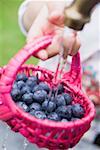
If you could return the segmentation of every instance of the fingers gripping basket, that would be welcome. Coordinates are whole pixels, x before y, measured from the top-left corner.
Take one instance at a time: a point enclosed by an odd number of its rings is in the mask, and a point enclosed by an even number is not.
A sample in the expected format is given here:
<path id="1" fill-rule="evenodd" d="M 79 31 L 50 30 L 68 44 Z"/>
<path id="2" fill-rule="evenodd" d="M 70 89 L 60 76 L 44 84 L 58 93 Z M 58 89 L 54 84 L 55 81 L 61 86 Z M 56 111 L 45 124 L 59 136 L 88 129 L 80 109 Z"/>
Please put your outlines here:
<path id="1" fill-rule="evenodd" d="M 35 143 L 40 147 L 46 147 L 52 150 L 57 150 L 61 149 L 65 150 L 76 145 L 85 132 L 90 128 L 91 121 L 93 120 L 94 116 L 95 113 L 93 104 L 92 104 L 86 96 L 81 90 L 81 86 L 80 57 L 78 53 L 77 55 L 73 57 L 70 71 L 69 72 L 64 74 L 62 79 L 61 81 L 63 84 L 66 90 L 71 92 L 73 94 L 74 98 L 74 103 L 78 102 L 84 107 L 85 111 L 85 116 L 81 119 L 76 121 L 65 123 L 67 122 L 52 122 L 54 121 L 36 119 L 36 118 L 24 112 L 19 108 L 16 105 L 13 101 L 10 95 L 11 89 L 17 73 L 19 72 L 23 72 L 27 74 L 28 76 L 33 74 L 34 75 L 39 74 L 39 78 L 44 81 L 44 80 L 50 84 L 50 87 L 53 83 L 54 79 L 54 73 L 47 70 L 38 66 L 36 67 L 32 65 L 26 65 L 22 66 L 28 58 L 34 55 L 40 50 L 45 48 L 52 42 L 52 38 L 51 36 L 47 36 L 42 38 L 41 38 L 33 43 L 30 44 L 25 46 L 14 58 L 12 58 L 8 65 L 6 67 L 3 74 L 2 74 L 0 82 L 0 93 L 1 97 L 0 102 L 0 119 L 6 121 L 9 126 L 11 126 L 11 129 L 16 132 L 19 132 L 29 140 L 30 142 Z"/>

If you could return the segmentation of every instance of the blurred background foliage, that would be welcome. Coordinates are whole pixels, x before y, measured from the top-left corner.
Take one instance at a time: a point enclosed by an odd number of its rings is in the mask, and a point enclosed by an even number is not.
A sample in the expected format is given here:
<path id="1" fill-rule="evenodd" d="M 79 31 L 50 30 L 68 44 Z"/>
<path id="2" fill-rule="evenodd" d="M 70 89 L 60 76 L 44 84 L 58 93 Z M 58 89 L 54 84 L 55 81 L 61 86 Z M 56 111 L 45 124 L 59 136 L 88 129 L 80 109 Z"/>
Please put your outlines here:
<path id="1" fill-rule="evenodd" d="M 18 9 L 23 0 L 0 0 L 0 66 L 6 65 L 9 61 L 11 58 L 12 57 L 22 48 L 25 43 L 25 38 L 21 32 L 18 24 Z M 36 64 L 37 63 L 37 59 L 35 59 L 31 58 L 28 62 L 28 63 L 32 63 Z"/>

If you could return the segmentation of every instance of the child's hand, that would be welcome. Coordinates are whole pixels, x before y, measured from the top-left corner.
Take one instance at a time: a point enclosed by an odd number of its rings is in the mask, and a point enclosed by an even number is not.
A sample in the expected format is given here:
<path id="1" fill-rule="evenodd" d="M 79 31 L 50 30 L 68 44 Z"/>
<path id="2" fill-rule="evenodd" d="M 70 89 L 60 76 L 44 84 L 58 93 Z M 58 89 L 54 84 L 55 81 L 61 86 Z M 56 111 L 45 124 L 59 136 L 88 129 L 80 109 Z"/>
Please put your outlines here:
<path id="1" fill-rule="evenodd" d="M 54 35 L 54 37 L 52 43 L 46 50 L 42 50 L 39 52 L 38 53 L 36 57 L 41 58 L 39 59 L 45 60 L 49 58 L 58 54 L 60 49 L 61 43 L 60 45 L 59 39 L 62 38 L 63 40 L 64 49 L 66 52 L 66 57 L 68 54 L 73 55 L 77 52 L 80 46 L 80 43 L 78 39 L 76 38 L 73 44 L 72 50 L 73 51 L 69 52 L 69 47 L 68 45 L 70 41 L 71 37 L 73 37 L 73 33 L 72 33 L 69 35 L 67 35 L 63 34 L 64 26 L 64 18 L 63 13 L 65 5 L 64 3 L 57 3 L 56 5 L 56 2 L 54 3 L 49 2 L 48 6 L 49 10 L 49 14 L 46 5 L 42 8 L 34 22 L 28 34 L 27 38 L 27 42 L 29 42 L 33 41 L 36 37 L 40 37 L 41 36 L 50 34 Z"/>

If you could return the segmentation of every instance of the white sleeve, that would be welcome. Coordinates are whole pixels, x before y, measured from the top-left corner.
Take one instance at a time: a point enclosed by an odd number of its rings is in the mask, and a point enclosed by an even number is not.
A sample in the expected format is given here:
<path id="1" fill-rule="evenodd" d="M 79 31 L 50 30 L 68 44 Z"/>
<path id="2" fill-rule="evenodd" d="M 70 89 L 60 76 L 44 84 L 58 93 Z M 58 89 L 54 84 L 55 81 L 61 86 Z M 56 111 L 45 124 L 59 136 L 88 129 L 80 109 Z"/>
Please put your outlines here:
<path id="1" fill-rule="evenodd" d="M 26 37 L 27 33 L 27 32 L 23 24 L 23 16 L 27 8 L 30 1 L 34 1 L 32 0 L 25 0 L 21 5 L 19 8 L 18 13 L 18 21 L 20 28 L 22 32 Z"/>

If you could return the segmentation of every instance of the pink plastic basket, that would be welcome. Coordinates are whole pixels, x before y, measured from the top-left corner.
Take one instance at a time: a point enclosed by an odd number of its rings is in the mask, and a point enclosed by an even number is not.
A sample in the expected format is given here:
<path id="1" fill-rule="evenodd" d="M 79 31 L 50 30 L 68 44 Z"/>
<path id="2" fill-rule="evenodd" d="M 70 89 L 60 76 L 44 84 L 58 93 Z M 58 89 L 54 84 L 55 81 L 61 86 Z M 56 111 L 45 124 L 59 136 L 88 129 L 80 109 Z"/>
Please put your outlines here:
<path id="1" fill-rule="evenodd" d="M 54 85 L 54 77 L 55 73 L 45 69 L 38 66 L 30 65 L 23 65 L 29 58 L 30 57 L 35 55 L 38 51 L 47 47 L 52 41 L 52 37 L 50 36 L 46 36 L 37 40 L 33 43 L 27 45 L 14 57 L 13 57 L 4 70 L 0 80 L 0 119 L 6 121 L 13 131 L 18 132 L 19 132 L 25 137 L 32 143 L 36 143 L 39 147 L 45 147 L 50 149 L 51 150 L 61 150 L 59 149 L 65 150 L 76 145 L 84 134 L 90 127 L 91 121 L 93 120 L 95 113 L 94 106 L 92 103 L 82 91 L 81 88 L 81 75 L 80 56 L 78 52 L 72 59 L 72 62 L 70 71 L 68 73 L 64 73 L 62 80 L 60 81 L 64 86 L 65 90 L 71 92 L 73 95 L 74 99 L 74 103 L 79 103 L 84 107 L 85 111 L 85 116 L 81 119 L 76 121 L 68 122 L 55 122 L 53 121 L 36 119 L 36 118 L 27 113 L 26 113 L 16 106 L 10 95 L 13 83 L 17 74 L 17 73 L 22 72 L 26 73 L 29 76 L 33 74 L 34 75 L 38 73 L 40 79 L 49 83 L 51 87 L 53 83 Z"/>

